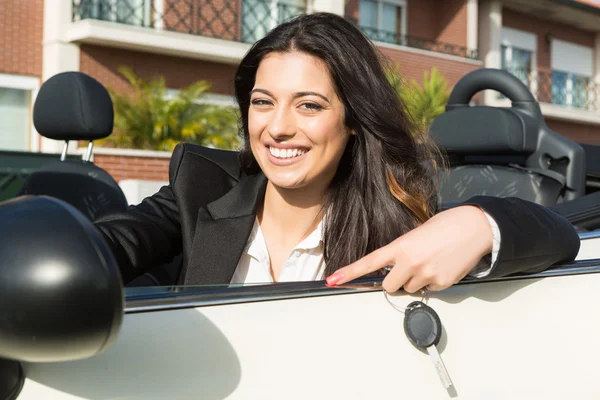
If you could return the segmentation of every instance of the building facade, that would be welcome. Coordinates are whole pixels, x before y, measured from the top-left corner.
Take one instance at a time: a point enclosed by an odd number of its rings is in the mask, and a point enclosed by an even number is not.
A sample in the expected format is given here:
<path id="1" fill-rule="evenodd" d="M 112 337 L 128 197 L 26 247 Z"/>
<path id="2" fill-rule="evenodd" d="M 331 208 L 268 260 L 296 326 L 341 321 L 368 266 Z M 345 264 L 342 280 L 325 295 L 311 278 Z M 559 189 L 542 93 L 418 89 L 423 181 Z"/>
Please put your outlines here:
<path id="1" fill-rule="evenodd" d="M 212 82 L 210 101 L 232 103 L 234 69 L 251 44 L 284 19 L 301 13 L 323 11 L 336 13 L 356 23 L 377 45 L 383 54 L 393 61 L 406 79 L 422 80 L 424 72 L 436 66 L 452 87 L 467 72 L 484 67 L 507 69 L 524 81 L 541 103 L 548 125 L 557 131 L 582 143 L 600 143 L 600 6 L 591 1 L 555 0 L 1 0 L 0 5 L 0 129 L 0 150 L 59 152 L 63 144 L 39 137 L 31 123 L 31 110 L 37 91 L 44 80 L 62 71 L 79 71 L 89 74 L 109 88 L 127 90 L 127 83 L 117 70 L 122 65 L 130 67 L 143 78 L 163 75 L 169 88 L 176 90 L 200 79 Z M 96 149 L 95 162 L 109 171 L 118 180 L 129 179 L 165 180 L 169 154 L 134 150 Z M 507 100 L 491 91 L 477 100 L 492 105 L 506 105 Z"/>

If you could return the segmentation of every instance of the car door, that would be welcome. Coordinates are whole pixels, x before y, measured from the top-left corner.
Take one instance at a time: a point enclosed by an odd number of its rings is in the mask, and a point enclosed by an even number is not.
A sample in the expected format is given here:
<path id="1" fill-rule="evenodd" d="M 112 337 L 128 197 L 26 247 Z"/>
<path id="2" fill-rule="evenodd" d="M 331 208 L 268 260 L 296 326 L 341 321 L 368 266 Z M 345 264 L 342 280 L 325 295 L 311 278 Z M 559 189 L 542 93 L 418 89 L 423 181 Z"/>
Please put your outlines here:
<path id="1" fill-rule="evenodd" d="M 429 293 L 426 302 L 437 311 L 443 323 L 444 334 L 438 347 L 454 385 L 454 392 L 446 393 L 427 354 L 413 347 L 405 337 L 402 316 L 385 298 L 378 279 L 363 279 L 339 288 L 328 288 L 323 282 L 291 283 L 272 285 L 175 287 L 171 288 L 132 288 L 126 290 L 126 314 L 118 340 L 105 352 L 85 360 L 45 364 L 24 364 L 26 380 L 18 400 L 115 399 L 343 399 L 408 398 L 441 399 L 459 395 L 461 399 L 530 399 L 600 398 L 599 373 L 596 364 L 600 351 L 594 340 L 600 330 L 600 314 L 594 310 L 600 299 L 600 260 L 581 261 L 529 276 L 462 282 L 444 291 Z M 397 293 L 389 296 L 389 301 L 401 309 L 412 301 L 421 299 L 420 294 Z"/>

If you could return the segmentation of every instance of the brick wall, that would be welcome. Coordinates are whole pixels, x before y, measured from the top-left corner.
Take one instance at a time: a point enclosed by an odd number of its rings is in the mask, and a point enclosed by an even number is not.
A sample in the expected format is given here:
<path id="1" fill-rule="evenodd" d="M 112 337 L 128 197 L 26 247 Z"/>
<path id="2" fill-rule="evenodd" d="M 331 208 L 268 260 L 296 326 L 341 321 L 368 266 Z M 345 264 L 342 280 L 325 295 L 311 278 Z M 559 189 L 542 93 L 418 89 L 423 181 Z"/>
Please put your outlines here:
<path id="1" fill-rule="evenodd" d="M 436 9 L 439 2 L 439 0 L 422 0 L 410 1 L 407 2 L 407 34 L 413 36 L 429 40 L 437 40 L 438 25 L 438 21 Z"/>
<path id="2" fill-rule="evenodd" d="M 446 79 L 448 81 L 450 90 L 464 75 L 474 70 L 482 67 L 477 63 L 464 62 L 457 60 L 414 52 L 409 50 L 396 49 L 380 47 L 381 52 L 388 58 L 394 62 L 406 80 L 414 79 L 420 84 L 422 83 L 424 71 L 428 71 L 435 66 Z"/>
<path id="3" fill-rule="evenodd" d="M 169 158 L 146 156 L 134 156 L 120 155 L 102 154 L 94 153 L 94 163 L 99 167 L 104 169 L 118 182 L 124 179 L 155 180 L 164 181 L 168 181 L 168 174 Z"/>
<path id="4" fill-rule="evenodd" d="M 554 119 L 545 117 L 546 122 L 549 128 L 575 141 L 580 143 L 600 145 L 600 126 L 594 125 Z"/>
<path id="5" fill-rule="evenodd" d="M 532 33 L 537 35 L 537 60 L 538 70 L 547 71 L 551 69 L 551 45 L 545 40 L 548 33 L 554 38 L 593 48 L 595 35 L 594 33 L 578 29 L 572 26 L 562 24 L 554 21 L 550 23 L 546 20 L 540 19 L 527 15 L 521 14 L 515 11 L 504 8 L 503 11 L 502 22 L 503 26 Z"/>
<path id="6" fill-rule="evenodd" d="M 42 70 L 43 11 L 44 5 L 43 0 L 0 0 L 0 73 L 27 75 L 41 77 Z"/>
<path id="7" fill-rule="evenodd" d="M 104 85 L 117 91 L 125 91 L 129 88 L 125 80 L 117 71 L 120 66 L 125 65 L 133 69 L 135 73 L 145 79 L 150 79 L 155 76 L 164 75 L 167 86 L 174 89 L 181 88 L 198 80 L 207 80 L 213 83 L 211 92 L 215 93 L 233 95 L 233 82 L 236 66 L 232 65 L 200 60 L 111 48 L 93 45 L 81 45 L 80 71 L 90 75 L 98 80 Z"/>
<path id="8" fill-rule="evenodd" d="M 467 0 L 407 0 L 407 25 L 406 29 L 407 35 L 429 40 L 444 42 L 466 47 L 467 23 Z M 359 20 L 359 0 L 347 0 L 345 8 L 345 15 L 355 20 Z"/>
<path id="9" fill-rule="evenodd" d="M 446 0 L 439 3 L 436 8 L 437 14 L 437 21 L 436 40 L 441 42 L 454 44 L 466 47 L 467 39 L 467 0 Z"/>

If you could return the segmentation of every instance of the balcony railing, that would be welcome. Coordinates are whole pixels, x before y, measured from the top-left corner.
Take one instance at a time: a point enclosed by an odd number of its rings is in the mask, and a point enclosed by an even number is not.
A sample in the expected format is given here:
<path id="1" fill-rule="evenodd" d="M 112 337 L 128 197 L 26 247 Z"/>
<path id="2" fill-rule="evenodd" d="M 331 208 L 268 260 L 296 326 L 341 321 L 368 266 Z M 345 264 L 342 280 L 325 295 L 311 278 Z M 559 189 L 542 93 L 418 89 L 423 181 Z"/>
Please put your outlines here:
<path id="1" fill-rule="evenodd" d="M 404 35 L 400 33 L 388 31 L 360 25 L 358 19 L 347 16 L 345 17 L 359 27 L 371 40 L 399 45 L 451 55 L 457 56 L 470 59 L 478 59 L 478 53 L 476 49 L 469 49 L 464 46 L 432 40 L 409 35 Z"/>
<path id="2" fill-rule="evenodd" d="M 518 77 L 521 81 L 527 85 L 539 102 L 553 104 L 571 108 L 592 111 L 600 111 L 600 84 L 594 82 L 591 78 L 557 70 L 549 71 L 529 71 L 522 69 L 507 69 L 507 71 Z"/>
<path id="3" fill-rule="evenodd" d="M 223 39 L 252 43 L 264 36 L 269 30 L 286 19 L 304 13 L 306 9 L 304 0 L 141 0 L 73 0 L 73 21 L 91 19 L 107 21 L 129 25 Z"/>

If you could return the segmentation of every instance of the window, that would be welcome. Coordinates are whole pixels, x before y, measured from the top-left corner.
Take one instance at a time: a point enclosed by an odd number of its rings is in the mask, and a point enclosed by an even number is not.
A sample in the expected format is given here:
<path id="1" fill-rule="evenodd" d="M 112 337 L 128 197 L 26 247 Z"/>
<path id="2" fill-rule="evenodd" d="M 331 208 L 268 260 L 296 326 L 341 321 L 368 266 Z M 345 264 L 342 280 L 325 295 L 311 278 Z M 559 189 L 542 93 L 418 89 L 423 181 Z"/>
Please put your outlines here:
<path id="1" fill-rule="evenodd" d="M 30 136 L 34 139 L 33 142 L 32 150 L 37 150 L 37 134 L 32 128 L 32 122 L 31 111 L 33 98 L 39 87 L 39 79 L 35 77 L 22 76 L 16 75 L 0 74 L 0 150 L 23 151 L 29 150 Z"/>
<path id="2" fill-rule="evenodd" d="M 501 35 L 501 68 L 509 72 L 517 77 L 534 93 L 536 93 L 536 63 L 537 41 L 537 36 L 531 33 L 509 28 L 502 28 Z"/>
<path id="3" fill-rule="evenodd" d="M 243 0 L 242 7 L 242 41 L 249 43 L 253 43 L 263 37 L 273 28 L 285 20 L 302 13 L 306 12 L 306 0 Z"/>
<path id="4" fill-rule="evenodd" d="M 362 30 L 373 40 L 397 44 L 403 44 L 406 27 L 406 4 L 404 0 L 360 0 L 359 7 L 359 24 Z"/>
<path id="5" fill-rule="evenodd" d="M 501 45 L 501 68 L 516 76 L 529 87 L 530 85 L 530 79 L 532 68 L 533 51 L 509 46 Z"/>
<path id="6" fill-rule="evenodd" d="M 121 23 L 129 25 L 140 26 L 150 26 L 150 17 L 152 5 L 152 0 L 79 0 L 79 6 L 82 19 L 89 18 L 102 20 Z"/>
<path id="7" fill-rule="evenodd" d="M 593 74 L 593 49 L 583 46 L 563 41 L 554 38 L 551 45 L 551 60 L 552 70 L 551 79 L 552 97 L 551 101 L 554 104 L 577 108 L 586 109 L 593 103 L 591 84 L 592 86 L 591 78 Z"/>
<path id="8" fill-rule="evenodd" d="M 20 89 L 6 88 L 0 88 L 0 133 L 0 150 L 27 150 L 28 144 L 30 105 L 30 95 L 28 91 Z"/>
<path id="9" fill-rule="evenodd" d="M 591 78 L 563 71 L 552 70 L 552 104 L 571 106 L 577 108 L 587 108 L 588 102 L 588 87 Z"/>

